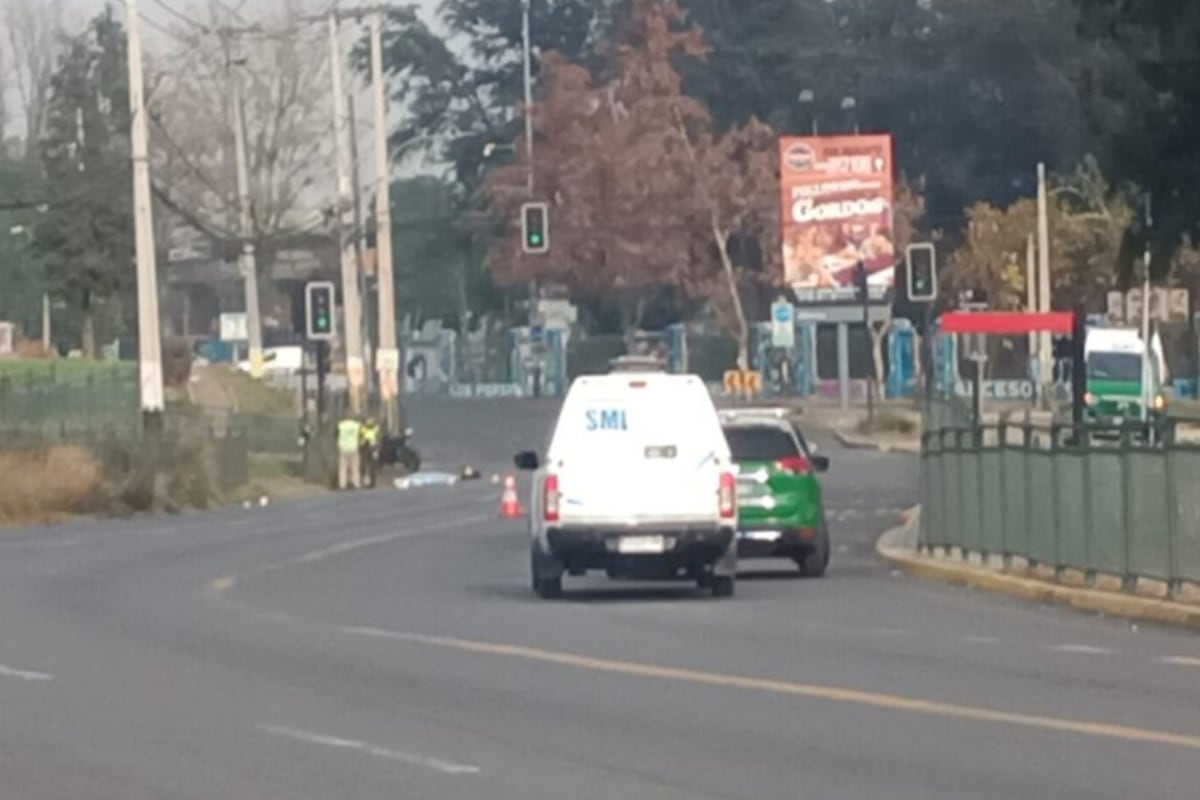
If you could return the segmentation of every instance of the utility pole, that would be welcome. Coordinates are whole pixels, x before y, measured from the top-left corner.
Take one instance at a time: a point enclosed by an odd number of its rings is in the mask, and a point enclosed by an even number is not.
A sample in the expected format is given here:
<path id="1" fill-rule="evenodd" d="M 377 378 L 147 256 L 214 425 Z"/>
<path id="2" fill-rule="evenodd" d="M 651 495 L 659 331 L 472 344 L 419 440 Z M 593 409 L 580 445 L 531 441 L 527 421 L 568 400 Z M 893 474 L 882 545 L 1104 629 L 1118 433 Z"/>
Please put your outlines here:
<path id="1" fill-rule="evenodd" d="M 353 92 L 346 92 L 346 99 L 351 170 L 352 226 L 353 235 L 351 241 L 361 305 L 360 324 L 364 363 L 363 379 L 365 396 L 370 398 L 372 385 L 371 370 L 367 368 L 372 362 L 372 356 L 370 287 L 366 272 L 364 253 L 366 241 L 366 228 L 363 211 L 357 119 Z"/>
<path id="2" fill-rule="evenodd" d="M 377 288 L 379 336 L 376 358 L 386 431 L 393 434 L 401 433 L 404 424 L 399 400 L 400 388 L 399 354 L 396 335 L 396 318 L 390 190 L 390 165 L 387 147 L 386 116 L 387 112 L 382 60 L 382 13 L 377 8 L 370 17 L 371 71 L 374 128 L 373 133 L 375 175 L 376 282 Z"/>
<path id="3" fill-rule="evenodd" d="M 156 431 L 161 429 L 164 401 L 156 262 L 152 212 L 152 199 L 149 167 L 147 122 L 144 101 L 144 85 L 138 0 L 126 0 L 127 18 L 127 52 L 129 76 L 131 129 L 130 133 L 133 176 L 133 202 L 137 283 L 140 397 L 144 429 Z"/>
<path id="4" fill-rule="evenodd" d="M 1026 247 L 1026 311 L 1033 314 L 1038 311 L 1037 275 L 1036 250 L 1035 237 L 1032 233 L 1027 236 Z M 1028 353 L 1030 361 L 1034 358 L 1037 351 L 1037 333 L 1029 333 L 1028 338 Z"/>
<path id="5" fill-rule="evenodd" d="M 361 414 L 363 410 L 364 367 L 362 345 L 361 316 L 361 303 L 355 261 L 346 224 L 346 213 L 350 206 L 350 185 L 348 175 L 346 140 L 347 128 L 347 107 L 343 92 L 339 13 L 336 4 L 328 16 L 333 112 L 333 129 L 337 178 L 336 217 L 343 292 L 344 344 L 346 355 L 346 372 L 349 389 L 350 408 L 353 414 Z"/>
<path id="6" fill-rule="evenodd" d="M 249 358 L 252 378 L 259 379 L 263 376 L 263 363 L 262 334 L 257 277 L 257 266 L 245 136 L 244 103 L 241 77 L 234 68 L 245 64 L 245 58 L 240 54 L 233 54 L 230 42 L 231 30 L 222 31 L 226 60 L 226 70 L 231 86 L 239 215 L 239 231 L 240 245 L 238 259 L 239 273 L 243 278 Z"/>
<path id="7" fill-rule="evenodd" d="M 1051 285 L 1049 243 L 1048 204 L 1045 164 L 1039 162 L 1037 171 L 1038 183 L 1037 203 L 1038 207 L 1038 256 L 1039 280 L 1038 299 L 1040 312 L 1049 312 L 1051 308 Z M 1052 352 L 1049 332 L 1042 332 L 1039 336 L 1038 350 L 1040 369 L 1039 382 L 1047 389 L 1044 400 L 1049 401 L 1049 389 L 1052 385 Z"/>

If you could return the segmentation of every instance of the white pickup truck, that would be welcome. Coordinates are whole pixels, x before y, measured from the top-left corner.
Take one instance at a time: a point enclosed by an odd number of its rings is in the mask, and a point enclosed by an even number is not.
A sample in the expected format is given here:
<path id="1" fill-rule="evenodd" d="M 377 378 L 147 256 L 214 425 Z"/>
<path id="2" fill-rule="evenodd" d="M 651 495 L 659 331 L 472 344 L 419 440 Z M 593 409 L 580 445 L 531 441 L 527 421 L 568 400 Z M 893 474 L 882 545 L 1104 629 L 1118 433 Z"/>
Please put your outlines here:
<path id="1" fill-rule="evenodd" d="M 518 468 L 534 472 L 530 507 L 532 588 L 543 598 L 560 594 L 564 574 L 580 576 L 591 570 L 603 571 L 614 579 L 692 580 L 718 597 L 733 595 L 736 570 L 736 476 L 722 428 L 707 388 L 698 376 L 633 372 L 576 378 L 568 392 L 544 458 L 529 450 L 514 459 Z"/>

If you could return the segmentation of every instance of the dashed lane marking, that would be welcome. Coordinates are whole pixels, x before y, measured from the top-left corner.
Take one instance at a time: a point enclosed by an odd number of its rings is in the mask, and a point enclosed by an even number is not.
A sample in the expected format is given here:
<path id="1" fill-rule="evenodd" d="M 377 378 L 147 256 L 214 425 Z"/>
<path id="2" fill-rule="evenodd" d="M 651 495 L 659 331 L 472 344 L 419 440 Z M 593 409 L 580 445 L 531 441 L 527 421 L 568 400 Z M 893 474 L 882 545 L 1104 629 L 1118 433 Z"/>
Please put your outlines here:
<path id="1" fill-rule="evenodd" d="M 1200 658 L 1184 656 L 1170 656 L 1157 659 L 1159 663 L 1177 666 L 1200 667 Z"/>
<path id="2" fill-rule="evenodd" d="M 260 725 L 256 728 L 263 732 L 310 744 L 356 752 L 391 761 L 424 768 L 451 775 L 476 774 L 481 771 L 479 767 L 422 755 L 389 749 L 367 742 L 315 733 L 293 728 L 271 725 Z"/>
<path id="3" fill-rule="evenodd" d="M 1048 649 L 1054 652 L 1076 654 L 1106 655 L 1115 653 L 1112 649 L 1081 644 L 1061 644 L 1050 646 Z"/>
<path id="4" fill-rule="evenodd" d="M 413 538 L 457 527 L 466 526 L 493 519 L 495 515 L 479 514 L 470 516 L 448 519 L 436 524 L 420 526 L 407 530 L 348 541 L 298 555 L 250 569 L 238 575 L 223 576 L 210 582 L 208 586 L 210 592 L 220 595 L 230 590 L 238 581 L 276 571 L 288 567 L 314 563 L 333 557 L 376 545 L 409 538 Z"/>
<path id="5" fill-rule="evenodd" d="M 0 677 L 10 678 L 33 682 L 48 682 L 54 679 L 52 675 L 45 673 L 30 670 L 18 669 L 2 665 L 0 665 Z"/>
<path id="6" fill-rule="evenodd" d="M 546 663 L 583 670 L 717 687 L 755 691 L 873 707 L 893 711 L 1051 731 L 1107 739 L 1200 750 L 1200 736 L 1132 727 L 1123 725 L 1011 712 L 835 686 L 808 684 L 592 657 L 517 645 L 383 630 L 366 627 L 342 627 L 340 631 L 346 634 L 434 647 L 468 653 Z"/>

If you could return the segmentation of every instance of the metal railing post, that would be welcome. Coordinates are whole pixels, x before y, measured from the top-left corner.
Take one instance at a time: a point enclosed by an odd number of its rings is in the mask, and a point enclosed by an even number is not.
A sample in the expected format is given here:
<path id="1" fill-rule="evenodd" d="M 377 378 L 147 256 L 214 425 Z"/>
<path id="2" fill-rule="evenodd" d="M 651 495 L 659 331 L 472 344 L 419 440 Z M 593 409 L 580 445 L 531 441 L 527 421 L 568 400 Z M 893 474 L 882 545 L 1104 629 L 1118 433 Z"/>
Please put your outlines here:
<path id="1" fill-rule="evenodd" d="M 1093 557 L 1092 540 L 1092 532 L 1094 523 L 1091 458 L 1092 449 L 1089 430 L 1084 427 L 1083 432 L 1083 438 L 1079 441 L 1082 451 L 1081 464 L 1083 487 L 1082 495 L 1084 528 L 1084 568 L 1086 585 L 1094 586 L 1096 578 L 1096 571 Z"/>
<path id="2" fill-rule="evenodd" d="M 1007 524 L 1008 516 L 1008 488 L 1006 462 L 1007 464 L 1007 436 L 1008 426 L 1006 417 L 1002 419 L 997 430 L 997 444 L 1000 496 L 999 500 L 1000 518 L 1000 536 L 1001 556 L 1003 569 L 1008 570 L 1011 565 L 1011 551 L 1008 538 Z"/>
<path id="3" fill-rule="evenodd" d="M 1179 527 L 1179 494 L 1176 482 L 1177 478 L 1176 451 L 1172 430 L 1163 441 L 1165 465 L 1167 538 L 1167 552 L 1168 564 L 1167 577 L 1168 597 L 1176 600 L 1182 588 L 1182 579 L 1180 573 L 1178 545 Z"/>
<path id="4" fill-rule="evenodd" d="M 1031 422 L 1026 422 L 1023 427 L 1022 458 L 1022 471 L 1025 486 L 1026 538 L 1024 553 L 1028 568 L 1032 570 L 1038 563 L 1032 552 L 1030 537 L 1035 525 L 1036 517 L 1033 500 L 1033 481 L 1030 455 L 1032 450 L 1033 434 L 1033 428 Z"/>
<path id="5" fill-rule="evenodd" d="M 1052 504 L 1051 522 L 1053 534 L 1054 578 L 1057 582 L 1062 579 L 1064 570 L 1062 548 L 1062 525 L 1060 504 L 1058 500 L 1059 494 L 1060 438 L 1062 431 L 1061 426 L 1052 424 L 1050 438 L 1050 477 Z"/>
<path id="6" fill-rule="evenodd" d="M 978 532 L 980 544 L 981 562 L 986 562 L 989 554 L 985 534 L 986 530 L 984 464 L 983 460 L 984 452 L 985 428 L 981 425 L 977 425 L 974 440 L 974 456 L 977 487 Z"/>
<path id="7" fill-rule="evenodd" d="M 1135 521 L 1134 518 L 1132 496 L 1132 470 L 1130 466 L 1131 443 L 1129 426 L 1123 426 L 1121 432 L 1120 448 L 1121 458 L 1121 479 L 1123 528 L 1121 540 L 1121 578 L 1122 588 L 1126 590 L 1134 588 L 1136 581 L 1131 574 L 1131 535 Z"/>
<path id="8" fill-rule="evenodd" d="M 969 557 L 969 552 L 966 546 L 966 537 L 965 533 L 967 525 L 968 507 L 966 501 L 962 464 L 964 434 L 969 433 L 969 430 L 957 429 L 955 435 L 955 450 L 958 469 L 957 487 L 959 510 L 959 517 L 957 526 L 959 531 L 958 540 L 961 560 L 967 561 Z"/>

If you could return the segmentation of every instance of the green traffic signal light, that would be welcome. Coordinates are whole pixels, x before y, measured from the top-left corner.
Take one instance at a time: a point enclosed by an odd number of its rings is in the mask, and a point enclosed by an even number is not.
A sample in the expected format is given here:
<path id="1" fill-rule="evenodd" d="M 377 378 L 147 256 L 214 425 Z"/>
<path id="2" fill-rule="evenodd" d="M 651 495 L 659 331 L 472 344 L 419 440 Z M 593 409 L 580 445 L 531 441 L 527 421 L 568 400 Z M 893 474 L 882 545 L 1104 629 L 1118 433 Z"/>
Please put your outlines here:
<path id="1" fill-rule="evenodd" d="M 521 209 L 521 218 L 523 250 L 527 253 L 545 253 L 548 249 L 548 205 L 542 202 L 524 204 Z"/>
<path id="2" fill-rule="evenodd" d="M 306 313 L 307 319 L 306 328 L 309 338 L 329 339 L 333 337 L 335 324 L 334 319 L 335 288 L 331 281 L 317 281 L 309 283 L 306 287 Z"/>

